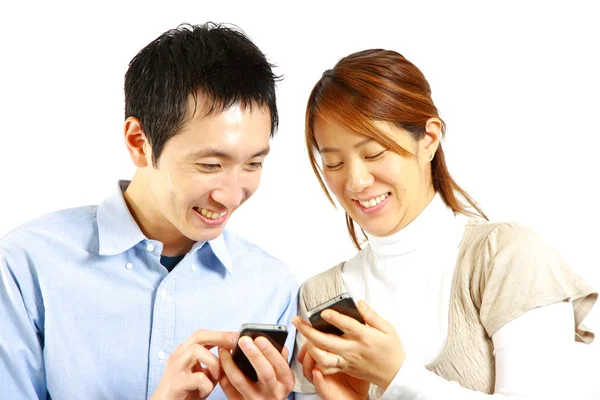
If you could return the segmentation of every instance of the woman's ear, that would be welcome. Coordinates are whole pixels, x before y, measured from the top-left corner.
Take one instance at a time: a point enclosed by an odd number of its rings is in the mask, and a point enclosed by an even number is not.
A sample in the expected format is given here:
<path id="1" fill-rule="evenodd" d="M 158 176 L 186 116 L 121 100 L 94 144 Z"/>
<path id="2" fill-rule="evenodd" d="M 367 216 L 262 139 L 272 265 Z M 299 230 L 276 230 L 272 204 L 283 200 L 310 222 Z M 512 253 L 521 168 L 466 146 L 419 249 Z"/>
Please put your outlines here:
<path id="1" fill-rule="evenodd" d="M 151 161 L 151 147 L 144 134 L 141 127 L 141 124 L 138 118 L 134 117 L 128 117 L 125 122 L 124 129 L 124 138 L 127 149 L 133 162 L 136 167 L 141 168 L 148 166 Z"/>
<path id="2" fill-rule="evenodd" d="M 425 129 L 425 133 L 423 137 L 420 141 L 420 151 L 422 155 L 423 153 L 425 159 L 429 161 L 432 160 L 439 145 L 442 138 L 442 121 L 438 118 L 431 118 L 426 122 Z"/>

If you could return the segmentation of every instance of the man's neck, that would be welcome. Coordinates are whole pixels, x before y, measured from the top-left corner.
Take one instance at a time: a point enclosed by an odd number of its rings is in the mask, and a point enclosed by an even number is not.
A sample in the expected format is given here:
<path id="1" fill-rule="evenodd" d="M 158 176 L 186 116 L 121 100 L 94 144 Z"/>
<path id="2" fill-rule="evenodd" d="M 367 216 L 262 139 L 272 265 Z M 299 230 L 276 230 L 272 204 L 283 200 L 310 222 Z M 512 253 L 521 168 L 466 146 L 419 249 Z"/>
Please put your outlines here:
<path id="1" fill-rule="evenodd" d="M 192 247 L 195 242 L 184 236 L 167 220 L 163 216 L 156 208 L 153 199 L 147 191 L 145 184 L 134 176 L 134 177 L 124 193 L 124 198 L 130 212 L 143 233 L 148 239 L 160 241 L 163 245 L 162 255 L 171 256 L 177 256 L 186 254 Z"/>

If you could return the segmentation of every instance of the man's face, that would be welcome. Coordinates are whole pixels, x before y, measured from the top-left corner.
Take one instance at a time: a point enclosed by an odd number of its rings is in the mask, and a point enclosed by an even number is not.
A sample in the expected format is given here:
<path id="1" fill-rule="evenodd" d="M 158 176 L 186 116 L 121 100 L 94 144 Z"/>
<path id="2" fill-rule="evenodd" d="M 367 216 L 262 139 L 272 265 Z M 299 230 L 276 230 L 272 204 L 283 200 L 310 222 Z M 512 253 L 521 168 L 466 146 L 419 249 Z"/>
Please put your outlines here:
<path id="1" fill-rule="evenodd" d="M 206 241 L 214 239 L 221 234 L 229 217 L 242 204 L 257 191 L 260 180 L 263 160 L 268 155 L 271 121 L 269 110 L 253 104 L 252 108 L 235 105 L 223 111 L 207 117 L 200 111 L 173 137 L 167 141 L 159 158 L 156 169 L 151 162 L 151 151 L 146 152 L 148 161 L 146 182 L 149 199 L 155 221 L 150 221 L 151 225 L 165 224 L 165 231 L 170 231 L 172 226 L 184 236 L 193 241 Z"/>

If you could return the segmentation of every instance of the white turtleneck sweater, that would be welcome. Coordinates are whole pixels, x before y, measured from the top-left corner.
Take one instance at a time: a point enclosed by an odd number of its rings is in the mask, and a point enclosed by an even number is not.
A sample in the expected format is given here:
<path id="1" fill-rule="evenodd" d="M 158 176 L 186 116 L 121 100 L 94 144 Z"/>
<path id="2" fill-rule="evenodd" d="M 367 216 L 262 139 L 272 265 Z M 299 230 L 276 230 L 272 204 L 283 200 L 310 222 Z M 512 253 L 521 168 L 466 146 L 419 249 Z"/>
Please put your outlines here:
<path id="1" fill-rule="evenodd" d="M 424 367 L 437 359 L 446 344 L 451 286 L 458 254 L 458 249 L 468 219 L 462 215 L 456 215 L 445 204 L 438 194 L 418 217 L 406 227 L 395 234 L 385 237 L 369 236 L 369 244 L 345 264 L 341 274 L 349 292 L 356 301 L 363 299 L 394 326 L 405 348 L 406 358 L 393 381 L 384 393 L 377 393 L 382 400 L 437 400 L 458 399 L 462 400 L 507 399 L 561 399 L 571 397 L 559 392 L 570 383 L 566 373 L 570 353 L 574 344 L 574 321 L 572 305 L 566 302 L 553 304 L 532 310 L 503 326 L 492 336 L 496 370 L 495 395 L 489 395 L 463 388 L 458 383 L 447 381 Z M 296 394 L 296 400 L 317 399 L 316 395 Z"/>

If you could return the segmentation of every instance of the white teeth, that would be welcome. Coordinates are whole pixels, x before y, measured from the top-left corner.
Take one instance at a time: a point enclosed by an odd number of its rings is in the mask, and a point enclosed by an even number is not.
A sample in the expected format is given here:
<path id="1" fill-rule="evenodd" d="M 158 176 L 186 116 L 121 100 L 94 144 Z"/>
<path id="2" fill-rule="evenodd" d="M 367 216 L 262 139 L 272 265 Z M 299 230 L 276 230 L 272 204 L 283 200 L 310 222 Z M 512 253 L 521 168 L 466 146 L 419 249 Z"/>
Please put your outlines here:
<path id="1" fill-rule="evenodd" d="M 362 200 L 358 202 L 362 205 L 362 206 L 366 208 L 370 208 L 375 206 L 380 203 L 388 197 L 388 193 L 386 193 L 369 200 Z"/>
<path id="2" fill-rule="evenodd" d="M 214 219 L 212 220 L 218 219 L 222 217 L 226 214 L 226 211 L 220 213 L 206 209 L 204 209 L 204 208 L 200 210 L 200 214 L 209 219 Z"/>

